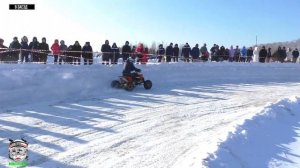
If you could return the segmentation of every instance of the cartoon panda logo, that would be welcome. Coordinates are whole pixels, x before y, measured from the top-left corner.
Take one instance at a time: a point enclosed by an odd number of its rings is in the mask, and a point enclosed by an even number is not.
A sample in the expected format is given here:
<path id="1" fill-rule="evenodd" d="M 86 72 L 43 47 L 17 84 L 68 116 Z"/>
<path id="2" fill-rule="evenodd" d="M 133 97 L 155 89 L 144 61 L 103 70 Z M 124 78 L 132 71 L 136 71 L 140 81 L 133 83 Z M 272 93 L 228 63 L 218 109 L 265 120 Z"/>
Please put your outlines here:
<path id="1" fill-rule="evenodd" d="M 25 139 L 21 138 L 20 140 L 15 140 L 9 139 L 10 142 L 9 147 L 9 158 L 14 161 L 18 162 L 22 162 L 23 160 L 28 159 L 28 143 Z"/>

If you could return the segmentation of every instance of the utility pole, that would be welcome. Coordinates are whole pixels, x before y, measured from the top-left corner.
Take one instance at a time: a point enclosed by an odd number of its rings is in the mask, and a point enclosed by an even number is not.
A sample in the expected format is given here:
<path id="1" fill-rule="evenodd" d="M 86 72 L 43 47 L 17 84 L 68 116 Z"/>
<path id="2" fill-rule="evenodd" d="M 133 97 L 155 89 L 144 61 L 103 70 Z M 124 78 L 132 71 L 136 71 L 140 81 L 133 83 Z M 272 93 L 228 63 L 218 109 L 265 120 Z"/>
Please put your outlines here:
<path id="1" fill-rule="evenodd" d="M 257 45 L 257 34 L 256 36 L 256 47 Z"/>

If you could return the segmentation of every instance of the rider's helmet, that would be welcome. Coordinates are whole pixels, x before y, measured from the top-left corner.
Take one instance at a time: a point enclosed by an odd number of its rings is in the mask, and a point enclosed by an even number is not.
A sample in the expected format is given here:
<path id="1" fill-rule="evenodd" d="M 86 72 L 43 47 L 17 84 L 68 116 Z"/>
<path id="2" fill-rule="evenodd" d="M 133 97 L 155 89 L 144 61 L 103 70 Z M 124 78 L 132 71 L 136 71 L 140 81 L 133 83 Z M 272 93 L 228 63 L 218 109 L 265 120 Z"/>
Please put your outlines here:
<path id="1" fill-rule="evenodd" d="M 130 57 L 126 60 L 133 63 L 134 61 L 135 60 L 131 57 Z"/>

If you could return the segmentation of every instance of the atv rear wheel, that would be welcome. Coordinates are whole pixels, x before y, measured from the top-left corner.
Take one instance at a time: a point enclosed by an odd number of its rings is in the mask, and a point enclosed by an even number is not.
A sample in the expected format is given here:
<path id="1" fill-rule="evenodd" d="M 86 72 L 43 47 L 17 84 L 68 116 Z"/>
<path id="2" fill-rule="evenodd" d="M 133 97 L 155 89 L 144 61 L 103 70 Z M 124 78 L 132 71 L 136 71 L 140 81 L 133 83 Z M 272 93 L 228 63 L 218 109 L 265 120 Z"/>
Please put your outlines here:
<path id="1" fill-rule="evenodd" d="M 121 83 L 117 80 L 115 80 L 111 82 L 111 87 L 114 88 L 120 88 L 121 87 Z"/>
<path id="2" fill-rule="evenodd" d="M 147 90 L 152 88 L 152 82 L 150 80 L 146 80 L 144 83 L 144 88 L 147 89 Z"/>

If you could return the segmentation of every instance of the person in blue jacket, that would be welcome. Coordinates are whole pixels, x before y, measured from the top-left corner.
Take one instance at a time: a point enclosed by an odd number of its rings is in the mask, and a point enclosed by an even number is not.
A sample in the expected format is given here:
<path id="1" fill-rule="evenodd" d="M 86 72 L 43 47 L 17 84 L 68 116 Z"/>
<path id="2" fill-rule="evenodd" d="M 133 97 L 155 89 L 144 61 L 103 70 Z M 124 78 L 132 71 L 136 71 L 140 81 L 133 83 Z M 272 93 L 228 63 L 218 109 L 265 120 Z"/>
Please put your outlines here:
<path id="1" fill-rule="evenodd" d="M 241 54 L 239 62 L 245 62 L 247 57 L 247 50 L 245 46 L 244 45 L 241 51 Z"/>
<path id="2" fill-rule="evenodd" d="M 193 46 L 193 49 L 191 51 L 192 61 L 195 62 L 193 61 L 199 60 L 200 52 L 199 46 L 197 43 L 194 48 Z"/>

